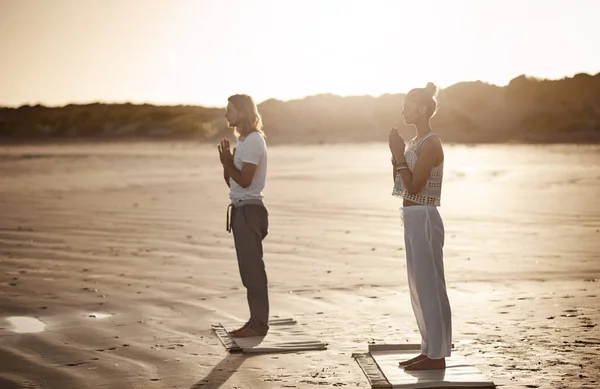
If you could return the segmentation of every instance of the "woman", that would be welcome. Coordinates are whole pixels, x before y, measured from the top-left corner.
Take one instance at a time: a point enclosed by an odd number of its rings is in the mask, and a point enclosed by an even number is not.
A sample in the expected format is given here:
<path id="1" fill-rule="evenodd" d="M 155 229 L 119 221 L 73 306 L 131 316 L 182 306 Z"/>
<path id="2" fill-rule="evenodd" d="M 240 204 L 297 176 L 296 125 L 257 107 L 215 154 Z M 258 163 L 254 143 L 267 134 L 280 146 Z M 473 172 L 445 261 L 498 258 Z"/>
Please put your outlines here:
<path id="1" fill-rule="evenodd" d="M 407 370 L 428 370 L 445 368 L 445 358 L 451 355 L 451 310 L 446 290 L 443 261 L 444 225 L 437 208 L 440 204 L 443 170 L 444 154 L 442 144 L 437 135 L 432 131 L 430 121 L 437 109 L 436 95 L 437 87 L 429 82 L 426 87 L 413 89 L 405 96 L 402 113 L 406 124 L 413 125 L 416 130 L 416 136 L 406 145 L 395 127 L 390 131 L 389 144 L 392 156 L 394 184 L 393 195 L 403 198 L 403 219 L 408 278 L 412 306 L 421 336 L 421 355 L 399 363 Z"/>

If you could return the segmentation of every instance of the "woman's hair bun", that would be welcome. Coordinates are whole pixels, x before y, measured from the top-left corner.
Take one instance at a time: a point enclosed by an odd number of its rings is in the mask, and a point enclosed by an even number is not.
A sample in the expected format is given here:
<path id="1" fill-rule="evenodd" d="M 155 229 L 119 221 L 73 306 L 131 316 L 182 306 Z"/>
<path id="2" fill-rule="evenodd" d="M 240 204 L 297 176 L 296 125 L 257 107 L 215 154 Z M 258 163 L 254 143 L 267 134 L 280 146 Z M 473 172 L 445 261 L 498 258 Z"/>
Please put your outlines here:
<path id="1" fill-rule="evenodd" d="M 425 88 L 425 89 L 431 97 L 434 97 L 437 93 L 438 89 L 436 85 L 431 82 L 428 82 Z"/>

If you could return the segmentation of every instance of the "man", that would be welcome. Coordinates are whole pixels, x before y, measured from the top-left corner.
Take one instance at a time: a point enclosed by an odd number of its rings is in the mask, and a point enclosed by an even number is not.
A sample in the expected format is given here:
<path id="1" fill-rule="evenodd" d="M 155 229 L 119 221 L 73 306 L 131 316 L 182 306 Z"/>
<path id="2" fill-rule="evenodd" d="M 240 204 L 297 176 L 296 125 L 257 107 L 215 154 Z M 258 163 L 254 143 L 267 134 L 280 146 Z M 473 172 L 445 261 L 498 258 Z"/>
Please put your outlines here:
<path id="1" fill-rule="evenodd" d="M 229 141 L 224 137 L 218 146 L 219 156 L 223 166 L 224 178 L 230 189 L 229 195 L 231 202 L 228 208 L 227 223 L 227 230 L 233 233 L 235 246 L 242 283 L 247 290 L 247 298 L 251 317 L 244 326 L 230 333 L 233 337 L 240 338 L 266 335 L 269 329 L 268 320 L 269 313 L 268 284 L 263 255 L 262 242 L 268 232 L 268 212 L 263 203 L 263 190 L 266 183 L 267 161 L 267 148 L 262 126 L 262 120 L 256 105 L 250 96 L 238 94 L 229 97 L 225 116 L 229 127 L 235 129 L 234 133 L 238 139 L 236 147 L 231 154 Z"/>

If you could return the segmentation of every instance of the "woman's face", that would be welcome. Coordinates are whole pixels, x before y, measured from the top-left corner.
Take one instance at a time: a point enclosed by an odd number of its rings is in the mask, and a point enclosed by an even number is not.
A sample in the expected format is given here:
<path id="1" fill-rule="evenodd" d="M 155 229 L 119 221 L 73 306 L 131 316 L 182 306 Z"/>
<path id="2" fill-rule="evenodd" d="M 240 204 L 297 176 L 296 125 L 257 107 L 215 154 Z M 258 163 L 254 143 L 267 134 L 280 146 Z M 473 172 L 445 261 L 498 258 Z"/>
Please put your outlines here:
<path id="1" fill-rule="evenodd" d="M 423 114 L 424 108 L 417 101 L 413 96 L 407 95 L 403 102 L 403 106 L 402 115 L 404 116 L 404 120 L 405 124 L 409 125 L 414 124 L 418 121 Z"/>

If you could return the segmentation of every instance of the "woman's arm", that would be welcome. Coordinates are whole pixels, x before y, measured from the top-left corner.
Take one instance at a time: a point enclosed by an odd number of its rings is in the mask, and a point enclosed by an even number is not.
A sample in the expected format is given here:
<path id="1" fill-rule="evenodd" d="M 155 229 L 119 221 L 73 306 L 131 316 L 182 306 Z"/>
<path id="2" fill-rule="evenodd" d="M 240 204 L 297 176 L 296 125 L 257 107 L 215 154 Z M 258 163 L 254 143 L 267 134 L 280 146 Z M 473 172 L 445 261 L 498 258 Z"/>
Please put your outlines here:
<path id="1" fill-rule="evenodd" d="M 419 149 L 419 154 L 415 168 L 412 173 L 408 168 L 403 168 L 398 171 L 402 179 L 402 181 L 409 194 L 417 194 L 421 189 L 430 175 L 432 169 L 437 161 L 441 158 L 443 158 L 443 152 L 440 140 L 434 136 L 429 139 L 425 140 Z M 406 160 L 402 160 L 397 163 L 402 164 Z"/>
<path id="2" fill-rule="evenodd" d="M 397 176 L 397 172 L 398 162 L 397 163 L 393 156 L 391 159 L 392 163 L 392 173 L 393 181 L 395 184 Z"/>

